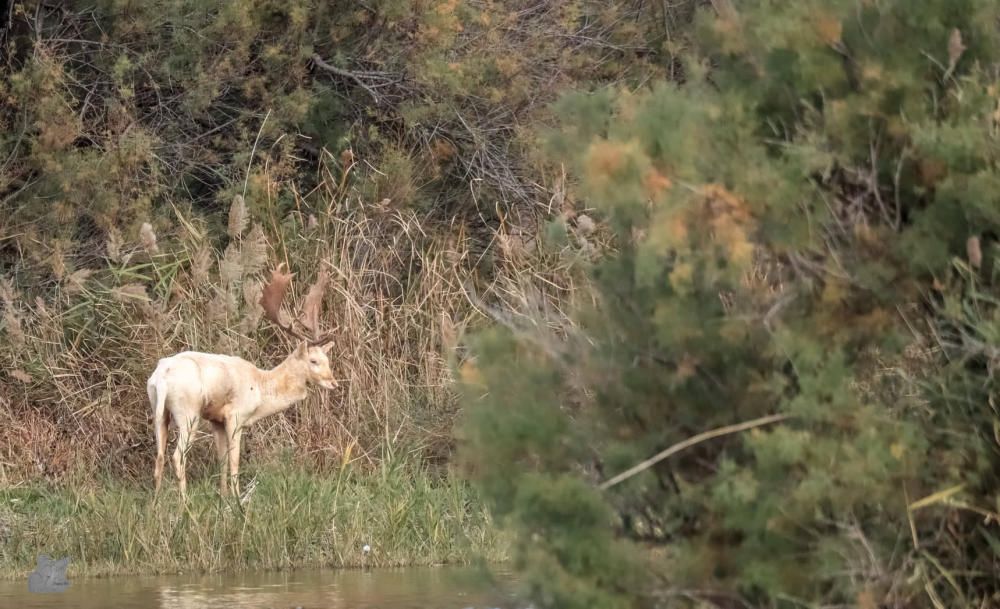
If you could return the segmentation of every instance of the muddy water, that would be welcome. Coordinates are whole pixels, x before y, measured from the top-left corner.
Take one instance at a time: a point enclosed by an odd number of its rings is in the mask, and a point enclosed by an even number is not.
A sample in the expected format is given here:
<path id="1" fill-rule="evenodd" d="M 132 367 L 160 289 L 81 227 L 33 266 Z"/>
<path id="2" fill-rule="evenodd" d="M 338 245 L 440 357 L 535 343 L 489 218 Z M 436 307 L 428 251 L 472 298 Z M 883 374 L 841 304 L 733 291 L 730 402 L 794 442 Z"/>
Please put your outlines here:
<path id="1" fill-rule="evenodd" d="M 200 609 L 204 608 L 261 609 L 438 609 L 492 608 L 513 609 L 524 606 L 513 601 L 508 590 L 499 589 L 486 583 L 471 569 L 445 567 L 378 570 L 303 570 L 291 572 L 198 576 L 122 577 L 95 579 L 71 579 L 69 588 L 63 592 L 39 594 L 29 592 L 27 581 L 0 581 L 0 609 L 30 608 L 121 609 Z M 507 589 L 509 581 L 499 587 Z"/>

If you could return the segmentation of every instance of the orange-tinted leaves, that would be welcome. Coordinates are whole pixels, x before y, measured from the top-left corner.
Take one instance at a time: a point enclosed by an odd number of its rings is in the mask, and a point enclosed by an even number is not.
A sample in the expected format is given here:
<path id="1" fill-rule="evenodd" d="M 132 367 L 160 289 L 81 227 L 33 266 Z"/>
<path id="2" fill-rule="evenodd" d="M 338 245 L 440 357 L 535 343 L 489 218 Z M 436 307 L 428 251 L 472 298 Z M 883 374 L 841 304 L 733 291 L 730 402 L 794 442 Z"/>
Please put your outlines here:
<path id="1" fill-rule="evenodd" d="M 821 14 L 813 21 L 813 26 L 820 39 L 826 44 L 834 45 L 840 42 L 842 37 L 843 29 L 841 20 L 836 16 L 829 14 Z"/>
<path id="2" fill-rule="evenodd" d="M 645 174 L 643 180 L 643 184 L 645 192 L 650 199 L 657 199 L 662 193 L 671 188 L 672 184 L 671 180 L 655 169 L 650 169 Z"/>

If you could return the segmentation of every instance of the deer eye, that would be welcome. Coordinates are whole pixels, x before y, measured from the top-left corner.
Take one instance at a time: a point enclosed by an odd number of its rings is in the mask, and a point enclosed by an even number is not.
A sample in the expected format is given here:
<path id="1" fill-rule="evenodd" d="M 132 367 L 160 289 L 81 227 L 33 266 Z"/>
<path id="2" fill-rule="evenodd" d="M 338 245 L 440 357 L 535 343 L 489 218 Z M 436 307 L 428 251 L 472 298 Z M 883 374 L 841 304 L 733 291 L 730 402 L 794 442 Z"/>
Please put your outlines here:
<path id="1" fill-rule="evenodd" d="M 309 362 L 314 365 L 317 364 L 317 360 L 315 359 L 310 359 Z"/>

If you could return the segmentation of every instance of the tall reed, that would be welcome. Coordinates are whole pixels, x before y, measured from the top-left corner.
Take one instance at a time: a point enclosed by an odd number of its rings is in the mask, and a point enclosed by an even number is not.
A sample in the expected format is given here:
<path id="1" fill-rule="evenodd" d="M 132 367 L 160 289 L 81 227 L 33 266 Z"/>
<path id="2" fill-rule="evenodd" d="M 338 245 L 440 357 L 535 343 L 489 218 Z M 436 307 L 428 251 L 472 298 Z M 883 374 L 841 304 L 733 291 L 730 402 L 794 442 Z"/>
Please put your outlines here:
<path id="1" fill-rule="evenodd" d="M 364 176 L 351 176 L 351 169 L 334 162 L 320 166 L 318 187 L 304 197 L 266 167 L 250 174 L 248 197 L 234 196 L 226 217 L 200 216 L 171 203 L 169 215 L 150 219 L 131 240 L 111 232 L 101 253 L 79 253 L 61 265 L 66 271 L 54 284 L 30 285 L 27 272 L 0 278 L 3 315 L 0 355 L 0 486 L 35 480 L 90 480 L 94 472 L 128 481 L 148 483 L 152 467 L 153 444 L 145 382 L 159 358 L 186 349 L 235 354 L 266 368 L 277 364 L 293 346 L 264 322 L 258 301 L 267 269 L 283 260 L 295 273 L 293 301 L 299 302 L 321 268 L 331 273 L 322 325 L 337 329 L 332 365 L 342 385 L 335 392 L 319 392 L 286 413 L 260 422 L 246 435 L 247 466 L 269 462 L 288 448 L 299 463 L 326 469 L 348 463 L 361 470 L 377 468 L 384 459 L 445 462 L 454 444 L 451 427 L 459 406 L 451 387 L 450 363 L 464 329 L 494 316 L 509 322 L 537 317 L 535 309 L 555 310 L 577 291 L 574 267 L 587 248 L 574 246 L 543 252 L 530 231 L 496 214 L 474 231 L 383 202 L 375 205 L 362 198 Z M 215 473 L 214 450 L 203 425 L 191 457 L 189 475 L 195 480 Z"/>

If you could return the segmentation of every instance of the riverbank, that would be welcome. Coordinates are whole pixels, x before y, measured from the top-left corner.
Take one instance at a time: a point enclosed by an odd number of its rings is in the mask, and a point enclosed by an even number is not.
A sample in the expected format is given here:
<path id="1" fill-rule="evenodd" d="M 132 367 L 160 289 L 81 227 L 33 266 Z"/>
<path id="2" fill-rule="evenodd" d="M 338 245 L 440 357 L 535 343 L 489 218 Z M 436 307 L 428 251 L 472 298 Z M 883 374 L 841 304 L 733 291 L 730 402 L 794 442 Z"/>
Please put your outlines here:
<path id="1" fill-rule="evenodd" d="M 189 480 L 190 503 L 181 504 L 174 480 L 166 478 L 162 495 L 154 501 L 152 489 L 109 481 L 95 485 L 51 487 L 37 486 L 0 489 L 0 578 L 25 578 L 35 565 L 37 554 L 71 557 L 69 577 L 138 574 L 190 573 L 318 567 L 403 566 L 505 561 L 507 545 L 467 483 L 419 470 L 387 467 L 366 475 L 346 471 L 332 475 L 319 475 L 298 467 L 266 467 L 243 479 L 243 491 L 250 496 L 244 503 L 220 500 L 213 479 Z M 371 549 L 367 555 L 361 550 L 367 543 Z"/>

